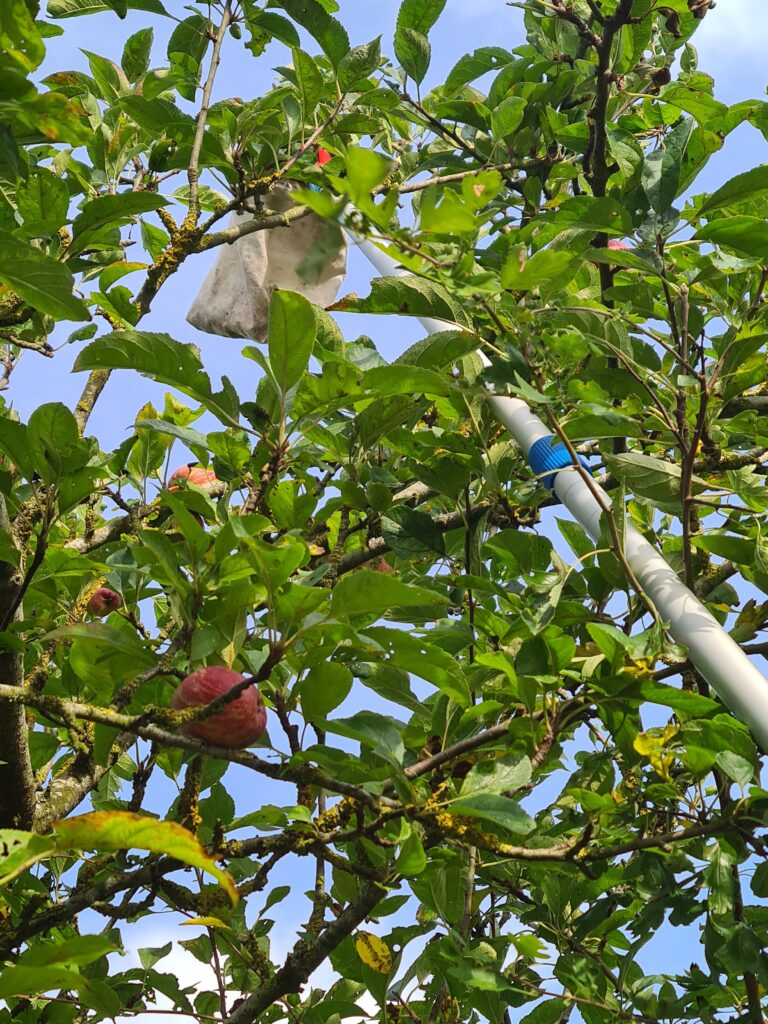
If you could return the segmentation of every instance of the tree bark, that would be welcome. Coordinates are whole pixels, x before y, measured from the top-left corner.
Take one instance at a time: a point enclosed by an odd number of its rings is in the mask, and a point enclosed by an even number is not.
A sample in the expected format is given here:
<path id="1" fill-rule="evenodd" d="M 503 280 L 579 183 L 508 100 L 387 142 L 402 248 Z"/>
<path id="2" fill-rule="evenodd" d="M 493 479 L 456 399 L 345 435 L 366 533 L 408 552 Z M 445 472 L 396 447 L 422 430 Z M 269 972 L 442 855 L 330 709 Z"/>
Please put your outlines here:
<path id="1" fill-rule="evenodd" d="M 6 702 L 0 710 L 0 828 L 32 829 L 35 806 L 35 783 L 29 751 L 26 709 L 22 703 Z M 16 604 L 24 575 L 20 568 L 4 561 L 0 565 L 0 619 Z M 0 679 L 7 685 L 22 687 L 24 680 L 23 654 L 0 642 Z M 0 494 L 0 529 L 11 535 L 11 528 L 4 497 Z M 13 616 L 13 622 L 23 617 L 20 603 Z"/>

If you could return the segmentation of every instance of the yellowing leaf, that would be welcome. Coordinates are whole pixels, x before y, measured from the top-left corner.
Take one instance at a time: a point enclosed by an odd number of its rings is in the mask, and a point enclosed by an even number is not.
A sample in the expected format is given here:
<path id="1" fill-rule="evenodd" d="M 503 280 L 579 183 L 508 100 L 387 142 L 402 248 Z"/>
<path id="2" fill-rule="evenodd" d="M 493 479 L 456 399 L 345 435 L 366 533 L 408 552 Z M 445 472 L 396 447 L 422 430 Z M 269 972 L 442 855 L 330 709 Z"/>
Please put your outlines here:
<path id="1" fill-rule="evenodd" d="M 646 757 L 653 768 L 665 781 L 671 781 L 670 768 L 675 758 L 675 753 L 665 749 L 669 743 L 679 731 L 679 727 L 673 724 L 669 724 L 662 729 L 655 729 L 639 733 L 635 738 L 633 742 L 634 749 L 642 756 Z"/>
<path id="2" fill-rule="evenodd" d="M 185 920 L 180 923 L 180 926 L 192 926 L 196 925 L 211 928 L 216 928 L 228 930 L 233 930 L 227 924 L 217 917 L 209 916 L 204 916 Z"/>
<path id="3" fill-rule="evenodd" d="M 213 875 L 226 890 L 233 904 L 237 903 L 239 898 L 234 881 L 228 873 L 216 865 L 215 859 L 208 854 L 194 835 L 176 822 L 162 821 L 125 811 L 111 811 L 86 814 L 53 823 L 56 852 L 75 849 L 117 850 L 135 848 L 168 855 Z"/>
<path id="4" fill-rule="evenodd" d="M 390 974 L 393 965 L 391 952 L 385 942 L 379 936 L 360 930 L 355 937 L 355 948 L 362 962 L 373 971 L 382 974 Z"/>
<path id="5" fill-rule="evenodd" d="M 55 851 L 55 846 L 50 837 L 13 829 L 2 829 L 0 833 L 0 885 L 6 884 L 40 860 L 48 856 L 52 856 Z"/>

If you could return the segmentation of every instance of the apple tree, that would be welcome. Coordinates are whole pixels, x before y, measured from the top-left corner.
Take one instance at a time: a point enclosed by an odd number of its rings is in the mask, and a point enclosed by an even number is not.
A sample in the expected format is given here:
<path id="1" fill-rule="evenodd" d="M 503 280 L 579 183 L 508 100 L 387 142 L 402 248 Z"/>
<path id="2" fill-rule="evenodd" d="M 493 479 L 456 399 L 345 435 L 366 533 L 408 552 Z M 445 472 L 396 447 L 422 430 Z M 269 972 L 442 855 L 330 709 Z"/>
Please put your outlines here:
<path id="1" fill-rule="evenodd" d="M 670 636 L 660 612 L 633 586 L 621 545 L 627 517 L 656 546 L 749 654 L 765 654 L 768 619 L 767 167 L 756 167 L 703 193 L 696 179 L 739 124 L 768 134 L 768 102 L 721 103 L 691 41 L 703 19 L 729 16 L 709 0 L 527 0 L 500 8 L 508 22 L 429 90 L 430 36 L 447 0 L 401 0 L 394 37 L 351 41 L 335 0 L 57 0 L 2 0 L 0 7 L 0 461 L 0 1021 L 63 1024 L 163 1013 L 231 1024 L 278 1021 L 554 1022 L 762 1021 L 768 978 L 768 873 L 760 751 Z M 310 282 L 349 225 L 384 248 L 407 270 L 320 309 L 297 289 L 272 292 L 267 335 L 225 344 L 260 375 L 256 391 L 210 376 L 195 345 L 144 324 L 170 279 L 207 253 L 315 215 L 327 229 L 300 269 Z M 597 546 L 563 511 L 486 408 L 487 388 L 525 399 L 599 476 L 614 502 Z M 61 359 L 64 341 L 83 382 L 79 402 L 44 402 L 23 422 L 13 406 L 16 364 Z M 446 325 L 388 361 L 338 313 L 437 318 Z M 41 69 L 49 40 L 86 22 L 94 37 L 122 32 L 125 18 L 143 26 L 126 36 L 120 63 L 87 50 L 79 68 Z M 148 379 L 169 389 L 163 403 L 140 402 L 125 418 L 128 439 L 112 450 L 90 432 L 93 409 Z M 216 72 L 235 59 L 246 70 L 278 54 L 281 69 L 264 95 L 222 96 Z M 177 978 L 162 966 L 170 947 L 140 946 L 150 922 L 170 920 L 198 972 Z M 279 189 L 292 200 L 285 212 L 270 211 L 268 199 Z"/>

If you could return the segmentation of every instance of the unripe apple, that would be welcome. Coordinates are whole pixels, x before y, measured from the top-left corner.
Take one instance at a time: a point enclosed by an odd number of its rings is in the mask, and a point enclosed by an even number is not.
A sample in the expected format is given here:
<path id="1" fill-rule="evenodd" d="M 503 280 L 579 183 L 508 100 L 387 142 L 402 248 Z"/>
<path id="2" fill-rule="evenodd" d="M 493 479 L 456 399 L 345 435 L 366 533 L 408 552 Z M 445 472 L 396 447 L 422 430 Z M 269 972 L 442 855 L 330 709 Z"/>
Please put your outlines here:
<path id="1" fill-rule="evenodd" d="M 168 488 L 169 491 L 178 490 L 187 485 L 194 485 L 210 496 L 220 496 L 226 491 L 226 484 L 217 478 L 213 470 L 194 465 L 187 465 L 178 468 L 172 474 Z"/>
<path id="2" fill-rule="evenodd" d="M 253 685 L 244 690 L 238 697 L 222 707 L 219 712 L 204 719 L 183 724 L 181 730 L 185 735 L 197 738 L 213 745 L 231 748 L 245 748 L 255 743 L 265 731 L 267 715 L 262 697 L 257 687 Z M 247 677 L 224 666 L 209 666 L 197 670 L 186 677 L 179 685 L 173 694 L 172 707 L 177 710 L 208 704 L 229 691 Z"/>
<path id="3" fill-rule="evenodd" d="M 331 153 L 322 147 L 317 147 L 316 153 L 317 157 L 316 163 L 320 166 L 322 166 L 331 161 L 332 157 Z"/>
<path id="4" fill-rule="evenodd" d="M 100 617 L 104 616 L 108 614 L 122 606 L 123 602 L 121 595 L 106 587 L 99 587 L 91 596 L 88 602 L 88 610 L 93 614 Z"/>

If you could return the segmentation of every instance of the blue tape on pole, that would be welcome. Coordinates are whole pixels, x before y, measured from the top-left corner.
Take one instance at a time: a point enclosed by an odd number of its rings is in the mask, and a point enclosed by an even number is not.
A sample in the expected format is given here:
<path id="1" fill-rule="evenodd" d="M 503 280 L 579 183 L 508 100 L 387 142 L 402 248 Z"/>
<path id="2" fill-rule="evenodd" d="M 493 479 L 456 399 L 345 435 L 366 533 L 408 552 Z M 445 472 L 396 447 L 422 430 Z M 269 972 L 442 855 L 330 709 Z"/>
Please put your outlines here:
<path id="1" fill-rule="evenodd" d="M 549 489 L 553 489 L 557 470 L 573 466 L 573 460 L 566 446 L 560 442 L 553 444 L 554 435 L 549 435 L 536 440 L 528 452 L 528 461 L 533 471 Z M 588 463 L 579 455 L 579 461 L 584 468 L 589 469 Z"/>

